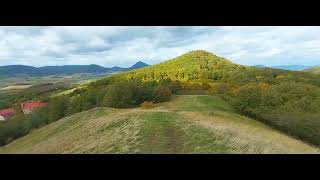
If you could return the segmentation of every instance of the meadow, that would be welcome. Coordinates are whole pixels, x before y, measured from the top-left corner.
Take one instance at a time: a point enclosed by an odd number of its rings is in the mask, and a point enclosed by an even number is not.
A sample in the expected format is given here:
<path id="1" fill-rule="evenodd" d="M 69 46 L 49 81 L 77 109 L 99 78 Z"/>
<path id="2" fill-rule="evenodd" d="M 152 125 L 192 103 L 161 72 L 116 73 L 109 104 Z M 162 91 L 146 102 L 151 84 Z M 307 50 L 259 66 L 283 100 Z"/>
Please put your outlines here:
<path id="1" fill-rule="evenodd" d="M 227 102 L 215 96 L 200 95 L 181 95 L 173 97 L 172 101 L 157 104 L 155 108 L 151 109 L 131 108 L 119 109 L 103 107 L 98 107 L 69 116 L 36 130 L 25 136 L 16 140 L 0 149 L 0 153 L 46 153 L 53 154 L 78 153 L 82 154 L 103 153 L 202 153 L 320 153 L 319 148 L 310 145 L 286 135 L 262 123 L 238 114 L 234 110 Z"/>

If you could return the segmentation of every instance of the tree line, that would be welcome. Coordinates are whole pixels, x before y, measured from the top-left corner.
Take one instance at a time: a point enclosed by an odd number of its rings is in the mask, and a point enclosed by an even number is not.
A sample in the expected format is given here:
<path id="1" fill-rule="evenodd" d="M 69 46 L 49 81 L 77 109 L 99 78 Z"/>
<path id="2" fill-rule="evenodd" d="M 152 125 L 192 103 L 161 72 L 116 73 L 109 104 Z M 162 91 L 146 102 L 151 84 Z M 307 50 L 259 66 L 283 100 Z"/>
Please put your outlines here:
<path id="1" fill-rule="evenodd" d="M 286 82 L 278 84 L 272 86 L 268 84 L 257 83 L 253 83 L 242 86 L 233 94 L 235 99 L 234 106 L 241 114 L 260 120 L 269 125 L 285 132 L 291 135 L 316 145 L 320 146 L 320 88 L 316 86 L 304 83 L 290 82 Z"/>

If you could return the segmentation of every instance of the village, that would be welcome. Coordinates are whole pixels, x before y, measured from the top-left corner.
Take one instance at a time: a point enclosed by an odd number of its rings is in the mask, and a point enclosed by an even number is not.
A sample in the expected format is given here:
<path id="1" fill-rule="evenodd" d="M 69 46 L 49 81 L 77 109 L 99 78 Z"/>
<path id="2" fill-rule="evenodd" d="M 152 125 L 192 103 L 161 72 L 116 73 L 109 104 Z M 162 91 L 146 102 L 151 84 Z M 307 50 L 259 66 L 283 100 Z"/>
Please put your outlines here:
<path id="1" fill-rule="evenodd" d="M 40 101 L 33 101 L 29 102 L 24 102 L 20 104 L 22 112 L 25 114 L 29 114 L 30 113 L 35 109 L 41 107 L 47 106 L 47 103 Z M 5 121 L 9 119 L 16 113 L 14 109 L 12 108 L 6 108 L 8 109 L 4 109 L 0 110 L 0 121 Z"/>

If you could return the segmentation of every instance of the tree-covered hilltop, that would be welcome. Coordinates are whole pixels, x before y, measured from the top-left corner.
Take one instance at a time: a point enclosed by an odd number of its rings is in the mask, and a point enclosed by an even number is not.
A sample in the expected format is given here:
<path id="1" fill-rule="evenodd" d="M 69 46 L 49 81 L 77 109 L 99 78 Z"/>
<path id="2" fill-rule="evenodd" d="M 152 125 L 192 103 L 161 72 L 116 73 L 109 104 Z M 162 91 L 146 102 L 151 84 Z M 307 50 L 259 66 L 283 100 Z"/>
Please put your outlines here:
<path id="1" fill-rule="evenodd" d="M 211 53 L 201 50 L 197 50 L 195 51 L 191 51 L 182 55 L 164 62 L 160 63 L 156 65 L 143 68 L 132 71 L 119 75 L 128 79 L 140 79 L 143 81 L 158 81 L 164 79 L 178 80 L 183 82 L 185 81 L 202 79 L 223 80 L 228 78 L 232 72 L 244 67 L 233 63 L 230 61 L 221 57 L 219 57 Z"/>
<path id="2" fill-rule="evenodd" d="M 112 76 L 95 82 L 91 84 L 97 88 L 111 84 L 118 81 L 124 81 L 132 79 L 140 80 L 144 82 L 158 81 L 165 80 L 178 81 L 183 83 L 198 82 L 202 83 L 206 82 L 215 83 L 227 83 L 236 86 L 241 86 L 248 83 L 255 82 L 274 84 L 290 81 L 307 83 L 320 86 L 320 77 L 319 75 L 298 71 L 292 71 L 269 68 L 259 68 L 248 66 L 244 66 L 236 64 L 226 59 L 202 50 L 194 50 L 186 53 L 182 55 L 155 65 L 142 68 L 118 74 Z"/>

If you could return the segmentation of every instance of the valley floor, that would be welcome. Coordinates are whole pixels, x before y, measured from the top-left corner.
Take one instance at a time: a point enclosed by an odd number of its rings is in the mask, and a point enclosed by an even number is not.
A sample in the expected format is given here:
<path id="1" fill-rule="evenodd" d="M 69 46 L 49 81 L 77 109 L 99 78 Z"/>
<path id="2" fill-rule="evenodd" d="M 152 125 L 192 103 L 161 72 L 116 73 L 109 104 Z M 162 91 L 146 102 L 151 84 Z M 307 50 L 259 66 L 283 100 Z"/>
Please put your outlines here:
<path id="1" fill-rule="evenodd" d="M 1 148 L 0 153 L 111 153 L 319 153 L 320 150 L 299 140 L 294 139 L 255 120 L 236 114 L 231 107 L 224 101 L 216 97 L 212 96 L 182 95 L 184 96 L 177 96 L 170 102 L 158 104 L 156 108 L 146 110 L 139 108 L 126 109 L 96 108 L 67 117 L 44 127 L 34 131 L 30 134 L 15 141 Z"/>

